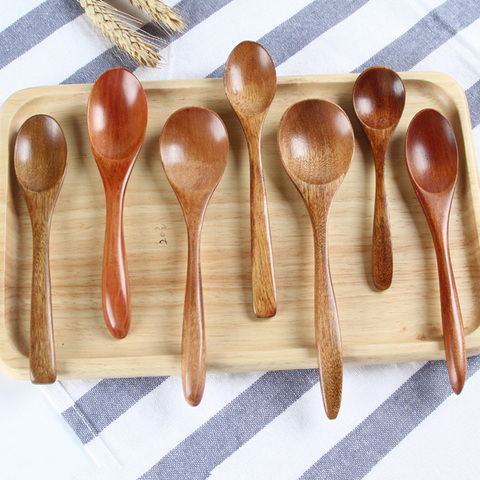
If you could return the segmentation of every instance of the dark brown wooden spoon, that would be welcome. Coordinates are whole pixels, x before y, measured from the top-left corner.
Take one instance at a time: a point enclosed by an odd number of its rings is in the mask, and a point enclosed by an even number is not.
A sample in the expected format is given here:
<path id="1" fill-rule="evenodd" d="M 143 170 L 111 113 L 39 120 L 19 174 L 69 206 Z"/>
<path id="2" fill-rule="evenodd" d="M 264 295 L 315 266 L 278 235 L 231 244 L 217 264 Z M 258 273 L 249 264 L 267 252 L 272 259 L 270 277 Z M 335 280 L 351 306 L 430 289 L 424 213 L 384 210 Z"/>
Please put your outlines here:
<path id="1" fill-rule="evenodd" d="M 342 390 L 343 366 L 341 335 L 335 297 L 332 285 L 328 257 L 327 222 L 332 201 L 350 165 L 354 150 L 354 136 L 352 126 L 345 112 L 337 105 L 328 101 L 315 99 L 302 101 L 290 107 L 283 115 L 278 130 L 278 144 L 282 162 L 289 176 L 303 197 L 310 216 L 314 235 L 315 257 L 315 336 L 323 401 L 328 418 L 336 418 L 340 407 Z"/>
<path id="2" fill-rule="evenodd" d="M 406 164 L 414 189 L 425 214 L 433 239 L 437 259 L 441 302 L 442 323 L 446 357 L 451 385 L 456 394 L 460 393 L 465 382 L 467 365 L 464 329 L 449 251 L 448 232 L 450 210 L 457 179 L 458 167 L 458 154 L 456 138 L 452 128 L 447 119 L 437 111 L 432 109 L 425 109 L 416 114 L 408 127 L 405 143 Z"/>
<path id="3" fill-rule="evenodd" d="M 261 158 L 261 132 L 265 117 L 275 95 L 276 89 L 276 71 L 272 60 L 265 48 L 256 42 L 244 41 L 238 45 L 231 53 L 227 61 L 224 72 L 224 84 L 226 95 L 242 126 L 246 137 L 248 147 L 250 163 L 250 209 L 251 231 L 251 252 L 253 303 L 254 314 L 260 318 L 273 317 L 276 313 L 277 303 L 267 199 L 265 188 Z"/>
<path id="4" fill-rule="evenodd" d="M 386 67 L 376 66 L 368 69 L 361 73 L 354 84 L 353 95 L 354 108 L 372 147 L 375 165 L 376 179 L 372 250 L 373 276 L 374 285 L 380 290 L 385 290 L 391 285 L 393 274 L 393 259 L 391 235 L 388 214 L 388 207 L 384 176 L 385 164 L 385 157 L 390 139 L 398 124 L 403 112 L 405 103 L 405 88 L 403 82 L 396 72 Z"/>
<path id="5" fill-rule="evenodd" d="M 33 239 L 33 259 L 30 336 L 30 373 L 31 381 L 38 384 L 53 383 L 56 379 L 56 369 L 52 312 L 50 269 L 49 262 L 49 238 L 51 222 L 54 209 L 66 172 L 67 147 L 62 129 L 54 119 L 46 115 L 36 115 L 26 120 L 17 134 L 14 153 L 14 163 L 16 175 L 23 192 L 31 220 Z"/>
<path id="6" fill-rule="evenodd" d="M 106 226 L 102 278 L 102 300 L 104 317 L 108 329 L 115 338 L 123 338 L 127 335 L 131 321 L 131 305 L 127 263 L 123 230 L 123 209 L 125 192 L 130 175 L 144 139 L 147 123 L 147 100 L 142 86 L 135 76 L 124 68 L 114 68 L 103 73 L 94 84 L 88 102 L 87 122 L 91 147 L 104 184 L 106 200 Z"/>
<path id="7" fill-rule="evenodd" d="M 188 107 L 179 110 L 172 114 L 164 125 L 160 139 L 160 156 L 165 172 L 182 208 L 187 228 L 188 242 L 188 256 L 182 339 L 182 378 L 184 394 L 188 403 L 194 406 L 199 404 L 203 395 L 206 373 L 206 350 L 204 316 L 200 260 L 200 240 L 203 221 L 208 203 L 225 170 L 229 146 L 227 131 L 223 122 L 217 114 L 210 110 L 198 107 Z"/>

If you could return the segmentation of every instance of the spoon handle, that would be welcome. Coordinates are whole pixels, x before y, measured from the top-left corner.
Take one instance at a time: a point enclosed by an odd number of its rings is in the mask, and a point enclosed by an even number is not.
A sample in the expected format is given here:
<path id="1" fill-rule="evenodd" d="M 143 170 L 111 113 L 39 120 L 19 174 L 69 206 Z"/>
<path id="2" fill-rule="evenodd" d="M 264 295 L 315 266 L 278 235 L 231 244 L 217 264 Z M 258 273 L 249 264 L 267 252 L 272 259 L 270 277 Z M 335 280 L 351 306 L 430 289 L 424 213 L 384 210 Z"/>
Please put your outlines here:
<path id="1" fill-rule="evenodd" d="M 442 320 L 442 324 L 447 364 L 451 384 L 455 393 L 459 394 L 463 388 L 465 382 L 467 365 L 465 342 L 464 329 L 460 307 L 451 261 L 448 243 L 448 225 L 441 229 L 443 230 L 432 231 L 437 259 L 439 279 Z"/>
<path id="2" fill-rule="evenodd" d="M 52 312 L 49 258 L 49 235 L 51 219 L 51 215 L 41 213 L 42 208 L 38 208 L 37 215 L 32 223 L 33 237 L 33 260 L 32 283 L 31 310 L 30 337 L 30 375 L 32 383 L 39 384 L 53 383 L 56 379 L 56 369 Z M 42 202 L 38 197 L 37 202 Z"/>
<path id="3" fill-rule="evenodd" d="M 275 316 L 277 305 L 273 261 L 273 256 L 269 221 L 268 206 L 261 160 L 260 129 L 258 131 L 247 133 L 250 162 L 250 212 L 251 234 L 251 250 L 253 305 L 255 317 L 264 318 Z"/>
<path id="4" fill-rule="evenodd" d="M 102 277 L 102 298 L 104 318 L 107 326 L 112 335 L 119 340 L 127 335 L 130 325 L 131 315 L 130 291 L 123 228 L 123 206 L 124 200 L 123 191 L 116 193 L 106 190 L 106 225 Z"/>
<path id="5" fill-rule="evenodd" d="M 200 246 L 201 224 L 188 227 L 188 256 L 183 325 L 182 340 L 182 380 L 185 399 L 190 405 L 195 406 L 199 404 L 203 396 L 206 374 L 206 353 L 204 315 L 200 259 Z"/>
<path id="6" fill-rule="evenodd" d="M 326 214 L 322 217 L 317 215 L 318 220 L 312 221 L 314 233 L 315 263 L 315 292 L 314 296 L 315 310 L 315 337 L 317 350 L 320 381 L 324 406 L 328 418 L 332 419 L 336 418 L 340 407 L 342 391 L 343 371 L 343 358 L 340 327 L 338 317 L 337 307 L 330 274 L 328 250 Z"/>
<path id="7" fill-rule="evenodd" d="M 388 205 L 385 187 L 384 172 L 384 168 L 377 165 L 380 162 L 376 161 L 376 178 L 375 196 L 374 217 L 372 247 L 373 279 L 375 287 L 379 290 L 385 290 L 389 288 L 391 284 L 393 275 L 393 258 L 391 237 L 388 213 Z"/>

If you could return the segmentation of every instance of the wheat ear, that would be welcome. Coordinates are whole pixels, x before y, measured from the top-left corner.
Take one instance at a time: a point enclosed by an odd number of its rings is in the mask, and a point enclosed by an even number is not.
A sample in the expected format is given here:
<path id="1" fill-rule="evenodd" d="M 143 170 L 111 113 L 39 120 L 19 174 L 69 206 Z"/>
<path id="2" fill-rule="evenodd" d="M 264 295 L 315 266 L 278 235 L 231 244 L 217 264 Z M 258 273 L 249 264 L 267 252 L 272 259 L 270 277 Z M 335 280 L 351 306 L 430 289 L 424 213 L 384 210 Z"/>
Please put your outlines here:
<path id="1" fill-rule="evenodd" d="M 170 32 L 181 32 L 185 29 L 185 24 L 183 20 L 175 9 L 166 5 L 166 4 L 159 0 L 128 0 L 134 6 L 145 12 L 161 26 Z"/>
<path id="2" fill-rule="evenodd" d="M 78 0 L 88 16 L 96 27 L 107 37 L 133 58 L 136 63 L 142 66 L 156 67 L 162 58 L 157 49 L 152 37 L 145 33 L 135 29 L 130 25 L 121 19 L 126 17 L 124 14 L 102 0 Z"/>

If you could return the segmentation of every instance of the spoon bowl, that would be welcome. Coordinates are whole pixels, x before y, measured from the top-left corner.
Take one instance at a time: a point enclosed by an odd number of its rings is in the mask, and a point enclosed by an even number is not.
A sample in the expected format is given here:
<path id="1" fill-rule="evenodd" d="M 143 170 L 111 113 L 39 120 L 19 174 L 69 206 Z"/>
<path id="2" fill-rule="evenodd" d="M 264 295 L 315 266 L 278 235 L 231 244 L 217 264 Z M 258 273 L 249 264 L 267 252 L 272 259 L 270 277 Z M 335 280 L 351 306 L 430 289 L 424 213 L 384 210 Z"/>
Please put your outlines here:
<path id="1" fill-rule="evenodd" d="M 386 67 L 375 66 L 364 71 L 358 78 L 355 84 L 353 96 L 355 112 L 362 124 L 371 129 L 380 130 L 390 129 L 396 127 L 403 113 L 405 102 L 405 88 L 402 80 L 396 72 Z"/>
<path id="2" fill-rule="evenodd" d="M 182 381 L 185 398 L 190 405 L 195 406 L 199 404 L 204 392 L 206 372 L 206 352 L 205 329 L 200 259 L 200 239 L 203 220 L 208 203 L 225 170 L 229 146 L 227 131 L 223 122 L 217 114 L 210 110 L 198 107 L 188 107 L 179 110 L 170 116 L 163 128 L 160 139 L 160 156 L 165 172 L 182 208 L 187 228 L 188 244 L 188 254 L 182 338 Z"/>
<path id="3" fill-rule="evenodd" d="M 323 402 L 328 418 L 336 418 L 340 407 L 342 390 L 343 364 L 341 337 L 337 308 L 330 273 L 328 256 L 327 223 L 332 201 L 350 165 L 354 150 L 354 136 L 352 126 L 345 112 L 337 105 L 328 101 L 315 99 L 302 101 L 290 107 L 283 115 L 278 130 L 278 143 L 281 159 L 287 173 L 299 191 L 308 209 L 313 229 L 315 254 L 315 337 Z"/>
<path id="4" fill-rule="evenodd" d="M 276 91 L 276 70 L 271 58 L 265 48 L 256 42 L 244 41 L 233 50 L 228 59 L 225 67 L 224 80 L 225 91 L 228 99 L 235 111 L 238 115 L 247 116 L 263 115 L 267 112 L 274 98 Z"/>
<path id="5" fill-rule="evenodd" d="M 23 192 L 31 220 L 33 240 L 33 256 L 30 333 L 30 375 L 33 383 L 53 383 L 56 378 L 56 369 L 52 312 L 49 258 L 49 234 L 54 207 L 64 180 L 66 169 L 67 146 L 62 129 L 54 119 L 46 115 L 36 115 L 26 120 L 17 134 L 14 153 L 14 165 L 17 178 Z"/>
<path id="6" fill-rule="evenodd" d="M 448 120 L 440 113 L 432 109 L 425 109 L 418 113 L 412 120 L 408 128 L 405 143 L 405 154 L 407 167 L 412 184 L 426 217 L 432 236 L 436 254 L 439 278 L 442 322 L 446 358 L 451 385 L 455 393 L 460 394 L 465 381 L 467 365 L 464 329 L 449 251 L 448 234 L 449 216 L 458 174 L 458 154 L 455 134 Z"/>
<path id="7" fill-rule="evenodd" d="M 393 258 L 392 245 L 388 212 L 388 205 L 384 179 L 385 157 L 390 139 L 398 124 L 403 113 L 405 102 L 405 88 L 402 80 L 396 72 L 386 67 L 376 66 L 368 69 L 361 73 L 354 84 L 353 95 L 354 109 L 370 142 L 374 157 L 376 178 L 373 234 L 372 249 L 373 281 L 377 289 L 384 290 L 390 287 L 393 276 Z"/>
<path id="8" fill-rule="evenodd" d="M 251 229 L 251 250 L 253 307 L 255 316 L 261 318 L 271 317 L 275 315 L 277 306 L 271 239 L 267 199 L 261 159 L 261 133 L 265 117 L 276 93 L 276 73 L 274 63 L 265 48 L 256 42 L 246 41 L 236 46 L 228 58 L 224 72 L 224 81 L 225 93 L 243 128 L 248 146 L 250 167 L 250 207 Z"/>
<path id="9" fill-rule="evenodd" d="M 124 68 L 114 68 L 103 73 L 94 84 L 88 101 L 87 124 L 91 147 L 104 184 L 106 203 L 106 225 L 102 277 L 102 301 L 104 317 L 107 327 L 114 337 L 120 339 L 125 337 L 129 331 L 131 320 L 131 310 L 130 291 L 123 228 L 123 209 L 125 192 L 130 175 L 144 139 L 147 125 L 147 100 L 142 86 L 135 76 Z"/>

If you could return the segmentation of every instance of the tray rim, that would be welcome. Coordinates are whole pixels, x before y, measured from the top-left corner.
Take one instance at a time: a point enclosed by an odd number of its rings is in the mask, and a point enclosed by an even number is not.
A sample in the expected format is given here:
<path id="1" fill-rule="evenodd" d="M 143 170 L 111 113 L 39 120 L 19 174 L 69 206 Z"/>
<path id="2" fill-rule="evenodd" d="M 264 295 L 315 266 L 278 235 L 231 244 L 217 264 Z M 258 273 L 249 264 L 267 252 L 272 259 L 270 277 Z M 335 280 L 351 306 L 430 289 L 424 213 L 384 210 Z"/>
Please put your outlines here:
<path id="1" fill-rule="evenodd" d="M 71 358 L 67 361 L 58 359 L 58 379 L 79 378 L 94 378 L 90 375 L 85 373 L 87 364 L 109 366 L 106 370 L 100 369 L 102 378 L 166 375 L 180 374 L 179 355 L 164 355 L 128 357 L 129 356 L 105 357 Z M 451 100 L 458 113 L 464 142 L 467 176 L 472 198 L 472 212 L 474 216 L 477 236 L 480 239 L 479 207 L 480 209 L 480 180 L 468 104 L 464 91 L 457 81 L 445 73 L 432 71 L 426 72 L 398 72 L 403 80 L 429 82 L 441 88 Z M 54 85 L 31 87 L 17 91 L 8 97 L 0 112 L 0 137 L 6 139 L 0 153 L 0 188 L 2 192 L 2 198 L 0 202 L 0 225 L 3 230 L 0 236 L 0 254 L 4 267 L 7 262 L 6 242 L 7 230 L 6 226 L 7 210 L 8 180 L 11 174 L 8 161 L 10 125 L 19 108 L 38 98 L 51 95 L 55 91 L 85 93 L 90 91 L 92 83 L 84 84 Z M 350 355 L 344 351 L 344 364 L 380 364 L 443 359 L 443 342 L 430 341 L 423 344 L 432 348 L 421 354 L 411 350 L 415 343 L 392 343 L 388 346 L 402 346 L 402 355 L 395 349 L 389 354 L 382 353 L 382 360 L 375 356 L 375 351 L 380 350 L 387 344 L 373 344 L 357 345 L 350 349 Z M 5 291 L 6 283 L 4 268 L 0 280 L 0 368 L 10 376 L 20 379 L 28 379 L 29 375 L 28 357 L 21 354 L 13 344 L 6 331 Z M 217 88 L 224 83 L 220 77 L 211 79 L 155 80 L 141 82 L 146 90 L 160 89 L 205 88 Z M 276 84 L 304 84 L 311 83 L 336 84 L 354 81 L 359 74 L 303 75 L 278 76 Z M 221 372 L 260 371 L 257 363 L 262 354 L 270 356 L 274 349 L 256 352 L 254 361 L 243 360 L 248 369 L 236 367 L 234 362 L 225 360 L 228 354 L 223 354 L 223 365 L 219 366 L 211 353 L 207 359 L 208 373 Z M 295 366 L 289 365 L 285 351 L 278 350 L 277 360 L 263 362 L 261 371 L 298 368 L 298 360 L 294 360 Z M 466 336 L 467 356 L 480 354 L 480 327 Z M 310 365 L 301 368 L 312 368 L 316 363 L 316 356 L 312 356 L 307 349 L 297 348 L 299 356 Z M 162 357 L 164 366 L 160 367 L 157 362 L 145 362 L 146 358 L 158 359 Z M 361 360 L 355 355 L 355 350 L 363 350 Z M 129 363 L 128 369 L 120 364 Z M 441 349 L 437 346 L 442 343 Z"/>

